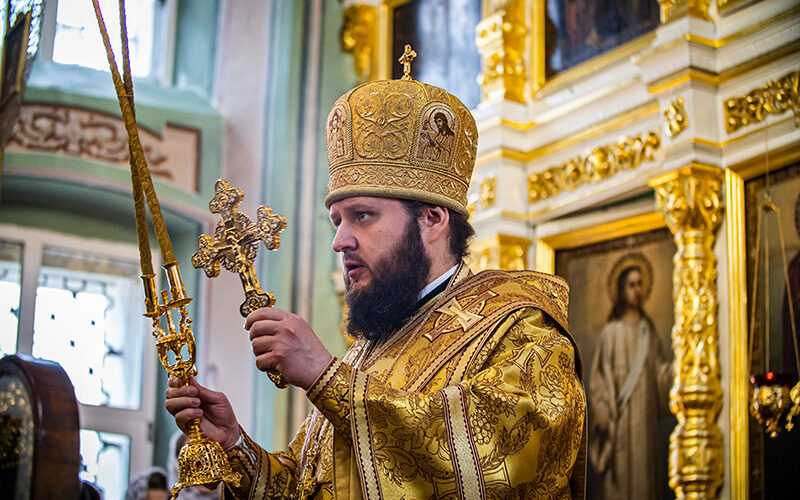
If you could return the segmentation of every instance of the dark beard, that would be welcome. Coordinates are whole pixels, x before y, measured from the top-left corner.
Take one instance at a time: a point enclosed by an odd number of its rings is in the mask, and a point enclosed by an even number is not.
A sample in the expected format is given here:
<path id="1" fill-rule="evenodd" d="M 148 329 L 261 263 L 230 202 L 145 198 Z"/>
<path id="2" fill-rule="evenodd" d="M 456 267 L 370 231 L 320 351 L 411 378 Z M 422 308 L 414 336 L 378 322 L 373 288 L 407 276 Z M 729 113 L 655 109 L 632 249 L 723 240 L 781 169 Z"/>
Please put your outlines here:
<path id="1" fill-rule="evenodd" d="M 425 252 L 416 218 L 409 217 L 404 234 L 389 256 L 369 269 L 373 274 L 369 285 L 358 290 L 347 289 L 345 299 L 349 309 L 347 330 L 350 335 L 379 343 L 385 340 L 394 332 L 399 329 L 413 312 L 420 292 L 427 283 L 431 262 Z"/>

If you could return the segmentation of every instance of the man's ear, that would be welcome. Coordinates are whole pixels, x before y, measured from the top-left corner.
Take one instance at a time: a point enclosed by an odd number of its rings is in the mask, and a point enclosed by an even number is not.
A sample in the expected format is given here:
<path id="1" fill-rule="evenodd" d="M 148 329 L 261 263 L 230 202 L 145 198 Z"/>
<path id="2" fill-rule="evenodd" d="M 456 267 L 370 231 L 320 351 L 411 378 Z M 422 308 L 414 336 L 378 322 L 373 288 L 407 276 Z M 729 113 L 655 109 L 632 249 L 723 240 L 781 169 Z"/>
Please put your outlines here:
<path id="1" fill-rule="evenodd" d="M 430 244 L 440 240 L 446 239 L 449 233 L 448 230 L 449 226 L 450 214 L 448 209 L 440 206 L 430 205 L 424 205 L 421 210 L 418 222 L 420 226 L 422 239 Z"/>

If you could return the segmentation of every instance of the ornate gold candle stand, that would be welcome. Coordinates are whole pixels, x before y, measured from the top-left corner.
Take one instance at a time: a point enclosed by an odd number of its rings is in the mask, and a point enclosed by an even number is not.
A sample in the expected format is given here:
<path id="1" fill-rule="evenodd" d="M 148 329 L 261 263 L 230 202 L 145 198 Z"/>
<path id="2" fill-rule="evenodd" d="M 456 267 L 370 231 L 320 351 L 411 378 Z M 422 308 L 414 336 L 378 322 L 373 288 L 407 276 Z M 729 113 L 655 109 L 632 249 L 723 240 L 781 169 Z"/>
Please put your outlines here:
<path id="1" fill-rule="evenodd" d="M 766 373 L 750 375 L 750 380 L 753 390 L 750 406 L 750 413 L 760 424 L 764 425 L 769 436 L 774 439 L 780 433 L 782 417 L 786 416 L 785 427 L 789 432 L 794 428 L 793 418 L 800 413 L 800 380 L 792 387 L 792 374 L 767 371 Z M 766 225 L 767 216 L 774 216 L 777 224 L 786 291 L 788 298 L 789 314 L 795 358 L 798 370 L 800 373 L 800 360 L 798 356 L 797 334 L 795 324 L 795 314 L 787 265 L 785 240 L 779 215 L 780 211 L 773 201 L 769 193 L 765 193 L 756 227 L 756 243 L 753 273 L 753 286 L 752 293 L 749 354 L 751 361 L 753 354 L 753 342 L 756 333 L 755 324 L 758 286 L 759 266 L 761 253 L 762 221 Z M 764 304 L 765 308 L 763 330 L 765 338 L 766 364 L 769 371 L 770 325 L 770 312 L 768 292 L 769 288 L 769 236 L 767 235 L 765 248 L 763 252 L 765 281 L 764 290 Z"/>
<path id="2" fill-rule="evenodd" d="M 180 274 L 177 261 L 164 266 L 169 284 L 169 291 L 162 290 L 159 301 L 154 274 L 142 275 L 145 294 L 146 316 L 152 319 L 156 347 L 160 361 L 169 376 L 179 378 L 187 385 L 191 377 L 196 375 L 196 344 L 186 306 L 193 300 L 187 296 Z M 200 428 L 201 418 L 195 418 L 187 424 L 188 440 L 180 450 L 178 459 L 179 473 L 179 482 L 171 487 L 171 495 L 174 499 L 180 490 L 187 487 L 201 485 L 214 486 L 221 481 L 238 486 L 241 475 L 232 471 L 221 445 L 205 436 Z M 177 309 L 180 317 L 177 329 L 171 314 Z M 166 331 L 161 325 L 162 317 L 166 325 Z"/>
<path id="3" fill-rule="evenodd" d="M 753 387 L 753 397 L 751 401 L 750 412 L 757 421 L 764 426 L 771 437 L 776 437 L 780 431 L 782 417 L 788 413 L 792 404 L 790 396 L 791 374 L 769 372 L 765 374 L 751 375 L 750 380 Z M 787 419 L 787 427 L 791 429 L 791 419 Z"/>
<path id="4" fill-rule="evenodd" d="M 128 138 L 129 154 L 133 198 L 146 310 L 144 315 L 152 319 L 156 348 L 162 365 L 170 376 L 180 378 L 186 385 L 196 373 L 196 345 L 186 307 L 192 300 L 186 294 L 155 190 L 137 128 L 134 105 L 133 84 L 130 65 L 124 0 L 118 0 L 123 71 L 120 75 L 98 0 L 91 0 L 93 5 Z M 201 485 L 215 486 L 222 481 L 238 487 L 240 475 L 233 472 L 220 444 L 207 438 L 201 430 L 201 419 L 197 418 L 187 424 L 188 441 L 180 450 L 178 459 L 179 482 L 172 486 L 171 494 L 173 498 L 185 487 Z M 145 203 L 149 209 L 154 231 L 158 240 L 170 290 L 162 291 L 159 298 L 151 257 Z M 172 314 L 177 309 L 181 318 L 176 329 Z M 161 327 L 163 318 L 166 330 Z"/>

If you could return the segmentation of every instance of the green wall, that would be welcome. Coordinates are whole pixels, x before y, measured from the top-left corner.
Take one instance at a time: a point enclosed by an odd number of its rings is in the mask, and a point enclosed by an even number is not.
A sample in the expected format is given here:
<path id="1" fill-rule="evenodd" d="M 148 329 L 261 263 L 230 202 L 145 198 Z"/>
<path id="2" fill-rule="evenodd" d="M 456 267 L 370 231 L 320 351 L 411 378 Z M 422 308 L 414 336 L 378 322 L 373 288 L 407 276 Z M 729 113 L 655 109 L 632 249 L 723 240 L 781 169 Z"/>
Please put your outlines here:
<path id="1" fill-rule="evenodd" d="M 342 53 L 340 47 L 340 30 L 343 17 L 340 3 L 336 0 L 322 0 L 322 39 L 310 40 L 311 2 L 273 2 L 266 114 L 265 159 L 265 182 L 262 203 L 271 205 L 275 211 L 287 216 L 289 223 L 279 251 L 263 256 L 260 272 L 263 281 L 267 282 L 277 297 L 277 307 L 293 311 L 297 309 L 296 298 L 299 293 L 297 254 L 301 245 L 312 245 L 313 259 L 313 312 L 309 323 L 333 355 L 341 356 L 347 348 L 340 332 L 341 310 L 330 275 L 338 266 L 338 260 L 331 247 L 333 232 L 323 201 L 327 189 L 328 175 L 325 142 L 325 124 L 328 113 L 337 98 L 355 85 L 352 56 Z M 284 449 L 292 434 L 288 418 L 289 398 L 288 391 L 277 390 L 262 374 L 256 379 L 255 436 L 259 442 L 275 449 Z M 317 141 L 317 155 L 314 182 L 315 197 L 318 201 L 314 214 L 313 239 L 301 241 L 296 227 L 291 227 L 299 212 L 301 151 L 304 139 Z M 305 99 L 309 95 L 318 95 L 318 117 L 313 138 L 302 137 Z M 319 85 L 311 87 L 308 80 L 307 56 L 313 42 L 321 49 Z"/>
<path id="2" fill-rule="evenodd" d="M 339 0 L 322 0 L 321 39 L 309 40 L 311 2 L 274 0 L 271 4 L 267 94 L 265 110 L 264 173 L 259 200 L 290 220 L 278 252 L 260 252 L 259 273 L 263 285 L 277 295 L 277 307 L 294 311 L 299 293 L 297 255 L 302 245 L 312 245 L 313 311 L 310 323 L 332 353 L 340 357 L 347 348 L 340 332 L 340 305 L 330 276 L 339 263 L 330 246 L 333 234 L 323 202 L 328 180 L 324 135 L 327 115 L 335 99 L 355 85 L 352 56 L 340 52 L 341 6 Z M 138 124 L 159 135 L 168 123 L 200 130 L 201 163 L 198 193 L 187 192 L 156 179 L 155 185 L 182 272 L 189 296 L 199 297 L 200 272 L 187 265 L 196 247 L 196 236 L 202 228 L 192 214 L 206 211 L 215 180 L 222 175 L 225 121 L 211 103 L 218 24 L 219 0 L 181 0 L 179 4 L 173 87 L 163 87 L 148 81 L 134 80 Z M 0 198 L 0 222 L 47 229 L 78 236 L 136 243 L 128 169 L 84 158 L 44 152 L 8 152 L 5 164 L 14 166 L 14 174 L 4 173 Z M 25 102 L 60 104 L 84 108 L 119 116 L 119 108 L 109 73 L 37 60 L 28 83 Z M 289 436 L 288 391 L 277 390 L 267 378 L 255 370 L 254 437 L 268 448 L 284 448 Z M 301 240 L 296 225 L 301 176 L 299 171 L 304 140 L 317 141 L 317 152 L 313 181 L 316 200 L 311 241 Z M 162 405 L 167 376 L 159 366 L 155 408 L 154 463 L 166 467 L 169 439 L 175 424 Z M 319 108 L 313 137 L 303 138 L 304 103 L 307 96 L 316 97 Z M 319 83 L 310 86 L 306 59 L 314 43 L 321 52 Z M 189 307 L 197 330 L 203 328 L 195 312 L 203 306 L 198 297 Z M 25 167 L 37 170 L 38 174 L 25 175 Z"/>
<path id="3" fill-rule="evenodd" d="M 188 192 L 157 179 L 154 182 L 177 259 L 182 262 L 181 271 L 189 296 L 199 297 L 200 273 L 189 264 L 202 225 L 192 214 L 204 213 L 213 194 L 213 183 L 221 176 L 224 132 L 224 120 L 210 102 L 215 60 L 218 0 L 179 0 L 173 73 L 175 85 L 165 87 L 148 80 L 133 79 L 138 124 L 156 134 L 162 134 L 167 123 L 198 130 L 200 162 L 198 192 Z M 5 165 L 15 172 L 4 171 L 0 196 L 0 223 L 45 229 L 81 237 L 136 243 L 136 237 L 128 169 L 94 160 L 55 152 L 17 152 L 5 154 Z M 25 94 L 25 102 L 54 104 L 88 109 L 120 117 L 119 106 L 109 73 L 80 67 L 37 60 L 33 66 Z M 166 468 L 169 440 L 174 430 L 174 421 L 164 408 L 165 372 L 159 365 L 154 418 L 154 463 Z M 187 308 L 197 330 L 202 329 L 202 320 L 195 314 L 202 304 L 198 298 Z M 156 238 L 151 233 L 151 244 L 157 246 Z"/>

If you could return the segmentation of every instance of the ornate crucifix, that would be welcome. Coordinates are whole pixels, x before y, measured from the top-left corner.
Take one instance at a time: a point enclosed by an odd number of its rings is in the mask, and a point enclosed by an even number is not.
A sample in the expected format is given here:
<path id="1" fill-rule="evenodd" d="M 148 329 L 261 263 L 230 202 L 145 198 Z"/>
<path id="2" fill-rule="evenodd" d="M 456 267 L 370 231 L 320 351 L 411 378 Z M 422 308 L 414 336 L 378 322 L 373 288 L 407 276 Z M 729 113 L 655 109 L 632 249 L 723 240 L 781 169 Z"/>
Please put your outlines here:
<path id="1" fill-rule="evenodd" d="M 212 278 L 219 275 L 220 262 L 225 269 L 239 274 L 245 293 L 245 300 L 240 306 L 240 313 L 244 318 L 251 312 L 263 307 L 272 307 L 276 301 L 274 295 L 261 289 L 254 267 L 254 262 L 257 255 L 259 241 L 263 241 L 268 250 L 277 250 L 280 245 L 280 232 L 286 228 L 286 217 L 275 214 L 269 206 L 260 206 L 257 211 L 257 219 L 255 224 L 250 217 L 238 211 L 237 207 L 243 198 L 243 190 L 236 188 L 232 188 L 227 181 L 220 179 L 215 183 L 215 196 L 209 203 L 209 208 L 212 213 L 219 213 L 222 217 L 216 225 L 214 237 L 204 234 L 198 238 L 198 250 L 192 257 L 191 261 L 194 268 L 203 268 L 207 276 Z M 287 387 L 282 375 L 275 372 L 267 372 L 269 378 L 279 387 Z"/>

